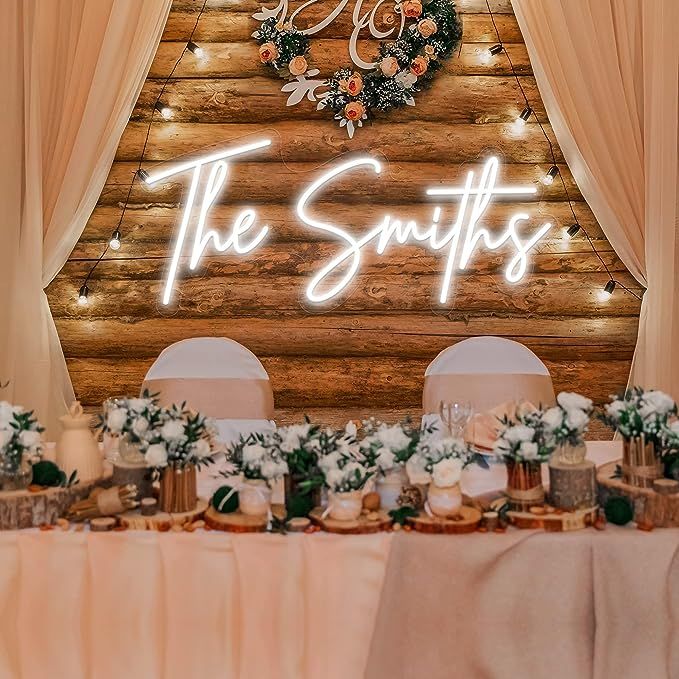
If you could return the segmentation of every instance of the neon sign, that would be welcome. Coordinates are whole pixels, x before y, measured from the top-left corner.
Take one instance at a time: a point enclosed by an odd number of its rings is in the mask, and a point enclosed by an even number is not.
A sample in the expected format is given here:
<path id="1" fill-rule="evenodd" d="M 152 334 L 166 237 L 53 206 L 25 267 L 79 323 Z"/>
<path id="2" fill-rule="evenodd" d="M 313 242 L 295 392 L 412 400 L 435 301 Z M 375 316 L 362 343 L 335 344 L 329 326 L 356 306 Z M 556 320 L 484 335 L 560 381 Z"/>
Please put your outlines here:
<path id="1" fill-rule="evenodd" d="M 385 215 L 380 223 L 358 238 L 333 223 L 314 218 L 308 213 L 307 206 L 321 190 L 329 187 L 335 179 L 357 168 L 370 168 L 378 176 L 382 170 L 381 162 L 371 156 L 359 156 L 338 164 L 315 180 L 303 192 L 296 203 L 296 213 L 302 223 L 308 227 L 331 234 L 345 247 L 313 276 L 306 289 L 308 301 L 319 303 L 329 300 L 343 291 L 359 270 L 363 248 L 373 241 L 376 253 L 382 256 L 393 239 L 402 245 L 410 240 L 448 254 L 438 300 L 444 304 L 448 298 L 455 269 L 465 270 L 480 242 L 486 249 L 495 250 L 508 243 L 513 246 L 515 253 L 506 266 L 505 277 L 508 282 L 517 283 L 524 277 L 528 264 L 528 253 L 551 228 L 551 223 L 542 224 L 527 240 L 521 237 L 517 229 L 519 223 L 530 219 L 526 213 L 516 213 L 508 221 L 505 231 L 495 238 L 480 223 L 493 196 L 522 196 L 536 194 L 536 188 L 529 186 L 495 186 L 499 170 L 499 160 L 493 157 L 487 159 L 477 183 L 474 171 L 468 171 L 464 186 L 429 188 L 426 195 L 458 201 L 456 216 L 446 227 L 441 221 L 442 207 L 433 205 L 431 222 L 422 228 L 414 221 Z M 223 243 L 215 230 L 205 230 L 209 210 L 226 182 L 229 165 L 228 159 L 270 146 L 270 139 L 246 145 L 226 150 L 152 174 L 146 181 L 150 184 L 192 169 L 192 180 L 163 295 L 163 304 L 169 304 L 184 244 L 189 228 L 203 167 L 211 166 L 203 191 L 202 201 L 196 224 L 189 268 L 195 270 L 210 240 L 220 253 L 232 248 L 238 255 L 252 252 L 268 234 L 268 226 L 262 226 L 246 245 L 239 241 L 256 223 L 257 215 L 253 209 L 243 210 L 234 221 L 231 235 Z M 344 270 L 340 279 L 322 292 L 319 288 L 332 274 Z"/>

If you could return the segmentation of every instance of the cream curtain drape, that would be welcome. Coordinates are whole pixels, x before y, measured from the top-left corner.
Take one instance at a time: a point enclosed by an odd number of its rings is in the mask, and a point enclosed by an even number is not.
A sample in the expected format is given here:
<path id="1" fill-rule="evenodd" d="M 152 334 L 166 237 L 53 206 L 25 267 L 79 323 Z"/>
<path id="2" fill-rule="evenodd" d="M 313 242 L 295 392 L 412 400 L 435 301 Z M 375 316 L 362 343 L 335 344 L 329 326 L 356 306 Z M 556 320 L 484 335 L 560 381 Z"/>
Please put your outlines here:
<path id="1" fill-rule="evenodd" d="M 675 0 L 513 0 L 513 6 L 526 43 L 537 83 L 557 139 L 575 179 L 612 246 L 635 278 L 647 288 L 642 305 L 637 345 L 629 383 L 660 388 L 679 398 L 679 299 L 678 145 L 679 3 Z"/>
<path id="2" fill-rule="evenodd" d="M 122 133 L 150 67 L 169 12 L 171 0 L 5 0 L 0 5 L 0 42 L 4 49 L 2 144 L 0 171 L 0 199 L 4 212 L 0 221 L 0 381 L 11 384 L 0 393 L 0 398 L 34 409 L 53 436 L 58 417 L 74 394 L 44 289 L 63 266 L 81 234 L 101 192 Z M 74 296 L 80 282 L 74 281 Z"/>

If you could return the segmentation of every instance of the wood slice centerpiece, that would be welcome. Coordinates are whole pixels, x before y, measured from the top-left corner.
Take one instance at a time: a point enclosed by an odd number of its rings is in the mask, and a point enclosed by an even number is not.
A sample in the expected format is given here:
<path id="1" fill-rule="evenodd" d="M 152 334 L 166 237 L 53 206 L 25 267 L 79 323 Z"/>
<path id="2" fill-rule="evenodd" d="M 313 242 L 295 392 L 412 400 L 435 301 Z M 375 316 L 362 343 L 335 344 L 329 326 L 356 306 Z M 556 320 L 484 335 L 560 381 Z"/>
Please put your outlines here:
<path id="1" fill-rule="evenodd" d="M 433 534 L 464 534 L 474 532 L 478 527 L 481 521 L 482 515 L 480 511 L 474 507 L 462 506 L 457 517 L 449 518 L 445 518 L 434 516 L 430 516 L 425 512 L 420 512 L 418 516 L 408 518 L 407 523 L 413 527 L 413 529 L 419 532 Z"/>
<path id="2" fill-rule="evenodd" d="M 333 519 L 328 516 L 323 519 L 324 507 L 316 507 L 311 512 L 309 517 L 313 523 L 321 527 L 321 529 L 327 532 L 341 534 L 370 534 L 380 532 L 388 529 L 392 524 L 392 520 L 386 511 L 378 510 L 365 514 L 361 514 L 356 520 L 341 520 Z"/>
<path id="3" fill-rule="evenodd" d="M 616 472 L 621 462 L 612 462 L 598 467 L 597 474 L 598 492 L 600 505 L 604 506 L 611 497 L 621 496 L 627 498 L 632 504 L 634 511 L 634 520 L 639 523 L 652 525 L 656 527 L 679 527 L 679 484 L 669 479 L 655 479 L 651 488 L 639 487 L 626 482 L 623 478 L 616 478 Z"/>
<path id="4" fill-rule="evenodd" d="M 33 486 L 30 490 L 6 491 L 0 492 L 0 530 L 9 530 L 30 528 L 46 524 L 54 524 L 57 519 L 64 516 L 71 505 L 89 496 L 92 489 L 100 480 L 83 483 L 79 483 L 70 487 L 49 487 L 36 490 Z"/>
<path id="5" fill-rule="evenodd" d="M 561 510 L 569 511 L 592 508 L 596 503 L 596 468 L 593 462 L 585 460 L 576 464 L 570 464 L 555 460 L 548 463 L 550 481 L 549 496 L 549 504 Z"/>
<path id="6" fill-rule="evenodd" d="M 204 518 L 206 525 L 215 530 L 237 533 L 252 533 L 265 532 L 267 527 L 268 521 L 267 515 L 256 516 L 243 514 L 239 511 L 224 513 L 219 512 L 211 505 L 205 513 Z"/>
<path id="7" fill-rule="evenodd" d="M 510 509 L 507 513 L 507 517 L 511 524 L 521 529 L 542 529 L 549 532 L 560 532 L 578 530 L 594 525 L 598 514 L 598 506 L 591 507 L 567 512 L 544 507 L 533 507 L 531 511 L 515 511 Z"/>
<path id="8" fill-rule="evenodd" d="M 203 518 L 208 506 L 207 500 L 199 499 L 192 511 L 173 513 L 160 511 L 152 515 L 146 515 L 142 514 L 141 508 L 129 511 L 119 516 L 120 525 L 132 530 L 146 530 L 167 531 L 171 530 L 173 526 L 183 526 Z"/>

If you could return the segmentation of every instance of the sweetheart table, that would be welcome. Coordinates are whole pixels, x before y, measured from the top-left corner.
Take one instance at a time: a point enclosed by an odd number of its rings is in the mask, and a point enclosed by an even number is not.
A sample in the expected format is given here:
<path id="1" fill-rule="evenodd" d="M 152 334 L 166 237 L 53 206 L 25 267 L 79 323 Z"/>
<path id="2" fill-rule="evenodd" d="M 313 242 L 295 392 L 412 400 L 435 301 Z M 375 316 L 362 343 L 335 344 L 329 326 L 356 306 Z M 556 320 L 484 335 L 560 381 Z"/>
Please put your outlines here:
<path id="1" fill-rule="evenodd" d="M 0 533 L 0 677 L 30 679 L 50 676 L 77 679 L 220 677 L 246 679 L 383 679 L 529 678 L 572 679 L 620 677 L 655 679 L 679 676 L 679 528 L 648 532 L 609 526 L 603 533 L 589 529 L 563 534 L 510 530 L 506 533 L 441 536 L 399 532 L 349 536 L 324 534 L 238 535 L 198 531 L 193 533 L 17 531 Z"/>

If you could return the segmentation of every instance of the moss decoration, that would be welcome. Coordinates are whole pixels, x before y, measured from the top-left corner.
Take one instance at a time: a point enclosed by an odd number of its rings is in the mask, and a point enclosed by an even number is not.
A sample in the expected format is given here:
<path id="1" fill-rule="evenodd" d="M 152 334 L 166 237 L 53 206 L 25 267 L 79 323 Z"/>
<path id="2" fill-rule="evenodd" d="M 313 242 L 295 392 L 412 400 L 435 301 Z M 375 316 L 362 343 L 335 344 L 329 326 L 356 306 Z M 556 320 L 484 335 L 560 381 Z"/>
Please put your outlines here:
<path id="1" fill-rule="evenodd" d="M 216 490 L 212 498 L 211 504 L 218 512 L 226 514 L 235 512 L 238 508 L 239 503 L 238 496 L 238 492 L 234 492 L 224 503 L 224 499 L 233 489 L 229 486 L 225 485 Z"/>
<path id="2" fill-rule="evenodd" d="M 32 483 L 36 485 L 48 487 L 54 487 L 64 485 L 66 479 L 64 474 L 55 463 L 47 460 L 41 460 L 33 465 L 32 469 L 33 473 Z"/>
<path id="3" fill-rule="evenodd" d="M 632 506 L 629 500 L 623 497 L 611 497 L 606 502 L 604 510 L 606 518 L 609 522 L 618 525 L 625 525 L 633 519 L 634 514 Z"/>

